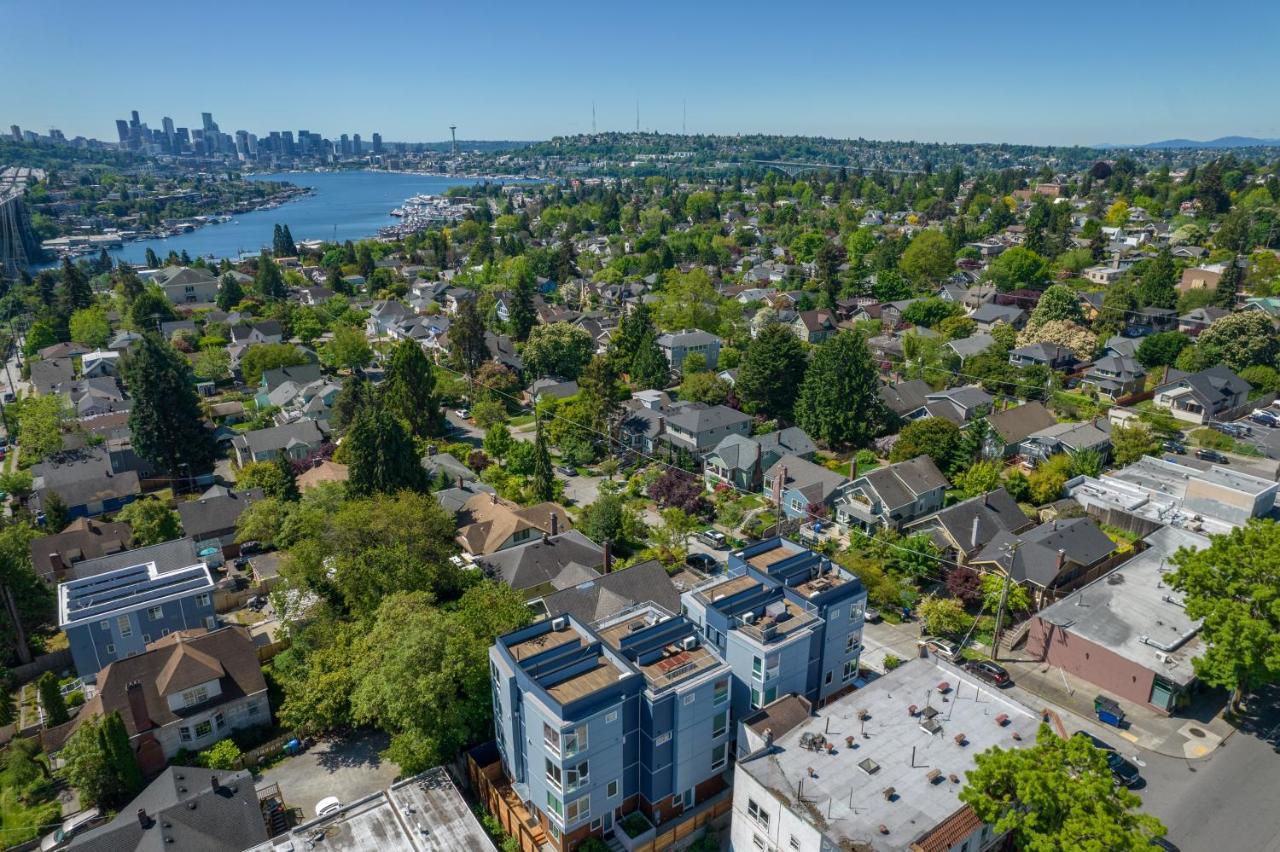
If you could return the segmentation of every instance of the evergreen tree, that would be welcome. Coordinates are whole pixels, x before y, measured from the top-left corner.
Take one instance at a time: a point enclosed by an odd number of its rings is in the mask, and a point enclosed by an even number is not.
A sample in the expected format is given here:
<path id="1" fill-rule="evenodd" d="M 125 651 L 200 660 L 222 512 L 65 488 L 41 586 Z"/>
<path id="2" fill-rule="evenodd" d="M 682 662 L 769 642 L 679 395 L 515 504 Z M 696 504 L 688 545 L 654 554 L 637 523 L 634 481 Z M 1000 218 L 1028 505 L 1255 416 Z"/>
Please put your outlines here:
<path id="1" fill-rule="evenodd" d="M 88 280 L 83 271 L 71 261 L 70 257 L 64 257 L 61 269 L 62 287 L 62 300 L 65 314 L 69 315 L 71 311 L 87 307 L 93 303 L 93 293 Z"/>
<path id="2" fill-rule="evenodd" d="M 160 259 L 153 249 L 147 247 L 145 255 L 145 260 L 146 266 L 150 269 L 158 269 L 161 265 Z"/>
<path id="3" fill-rule="evenodd" d="M 1168 248 L 1163 248 L 1155 257 L 1147 262 L 1139 281 L 1139 297 L 1144 307 L 1173 308 L 1177 303 L 1177 290 L 1178 272 L 1177 267 Z"/>
<path id="4" fill-rule="evenodd" d="M 555 494 L 554 485 L 554 474 L 540 419 L 536 419 L 535 428 L 534 462 L 533 475 L 533 498 L 542 501 L 552 500 Z"/>
<path id="5" fill-rule="evenodd" d="M 364 409 L 373 403 L 373 393 L 371 384 L 361 375 L 354 374 L 346 378 L 336 398 L 330 412 L 329 423 L 335 434 L 341 437 Z"/>
<path id="6" fill-rule="evenodd" d="M 56 491 L 51 489 L 46 491 L 42 499 L 41 506 L 45 521 L 44 526 L 53 533 L 60 533 L 70 522 L 69 507 Z"/>
<path id="7" fill-rule="evenodd" d="M 103 719 L 101 726 L 98 730 L 99 744 L 106 768 L 112 777 L 115 800 L 119 802 L 130 801 L 143 787 L 143 777 L 135 754 L 130 745 L 128 732 L 118 711 L 114 711 Z"/>
<path id="8" fill-rule="evenodd" d="M 300 492 L 296 480 L 294 465 L 286 455 L 280 454 L 276 458 L 273 463 L 279 472 L 280 478 L 280 484 L 276 493 L 271 496 L 290 502 L 297 501 L 300 497 Z"/>
<path id="9" fill-rule="evenodd" d="M 209 470 L 218 454 L 212 435 L 204 426 L 204 417 L 190 374 L 190 368 L 186 360 L 158 335 L 146 332 L 125 358 L 120 371 L 134 402 L 128 416 L 133 445 L 138 454 L 170 474 L 199 475 Z"/>
<path id="10" fill-rule="evenodd" d="M 461 299 L 448 334 L 451 359 L 456 369 L 465 373 L 469 379 L 490 356 L 485 337 L 485 329 L 474 299 Z"/>
<path id="11" fill-rule="evenodd" d="M 878 393 L 879 383 L 876 370 L 863 339 L 853 332 L 844 331 L 820 346 L 805 374 L 794 408 L 796 423 L 812 437 L 829 446 L 866 444 L 875 436 L 885 422 L 886 414 Z"/>
<path id="12" fill-rule="evenodd" d="M 45 727 L 52 727 L 63 724 L 69 720 L 69 715 L 64 698 L 61 694 L 57 676 L 53 672 L 45 671 L 37 681 L 37 689 L 40 707 L 44 710 Z"/>
<path id="13" fill-rule="evenodd" d="M 429 485 L 426 471 L 422 466 L 412 439 L 399 418 L 377 403 L 365 407 L 358 415 L 350 427 L 344 441 L 349 467 L 348 491 L 355 496 L 368 496 L 379 493 L 393 494 L 402 490 L 426 491 Z"/>
<path id="14" fill-rule="evenodd" d="M 298 256 L 298 251 L 290 230 L 286 223 L 282 229 L 283 248 L 286 252 L 285 256 L 294 257 Z"/>
<path id="15" fill-rule="evenodd" d="M 740 367 L 735 389 L 746 411 L 753 414 L 764 414 L 771 417 L 789 416 L 805 375 L 807 360 L 804 347 L 788 325 L 774 323 L 766 326 L 748 348 Z"/>
<path id="16" fill-rule="evenodd" d="M 255 278 L 255 287 L 258 293 L 267 301 L 276 301 L 284 298 L 288 292 L 278 265 L 263 251 L 259 259 L 257 272 Z"/>
<path id="17" fill-rule="evenodd" d="M 230 312 L 241 302 L 244 297 L 243 289 L 235 276 L 230 273 L 226 273 L 221 277 L 216 300 L 218 308 L 226 312 Z"/>
<path id="18" fill-rule="evenodd" d="M 272 252 L 274 256 L 279 257 L 285 256 L 283 249 L 283 231 L 280 224 L 276 223 L 273 229 Z"/>
<path id="19" fill-rule="evenodd" d="M 642 342 L 647 334 L 656 337 L 649 306 L 642 304 L 622 317 L 617 333 L 612 338 L 609 349 L 609 357 L 614 360 L 615 366 L 619 371 L 629 371 Z"/>
<path id="20" fill-rule="evenodd" d="M 670 369 L 668 361 L 657 343 L 656 335 L 651 328 L 644 334 L 630 363 L 629 374 L 632 383 L 642 389 L 661 389 L 667 387 L 670 382 Z"/>
<path id="21" fill-rule="evenodd" d="M 435 375 L 431 364 L 421 347 L 413 340 L 401 340 L 392 352 L 386 372 L 386 379 L 380 389 L 382 405 L 405 422 L 414 436 L 421 438 L 438 432 L 441 420 L 439 402 L 435 395 Z"/>
<path id="22" fill-rule="evenodd" d="M 534 301 L 536 286 L 536 279 L 533 271 L 525 260 L 516 259 L 517 271 L 512 304 L 510 310 L 510 325 L 514 339 L 521 342 L 527 339 L 530 331 L 537 322 L 537 317 Z"/>
<path id="23" fill-rule="evenodd" d="M 14 686 L 12 672 L 7 668 L 0 666 L 0 728 L 15 724 L 18 718 L 18 708 L 13 693 Z"/>
<path id="24" fill-rule="evenodd" d="M 145 291 L 145 286 L 141 279 L 130 265 L 122 262 L 117 268 L 117 278 L 119 289 L 127 305 L 131 305 L 134 300 Z"/>
<path id="25" fill-rule="evenodd" d="M 579 388 L 579 399 L 586 410 L 590 412 L 595 430 L 607 433 L 619 406 L 617 398 L 617 376 L 609 357 L 601 355 L 595 355 L 578 378 Z"/>
<path id="26" fill-rule="evenodd" d="M 1220 307 L 1231 309 L 1235 306 L 1238 293 L 1243 282 L 1243 273 L 1235 257 L 1231 257 L 1216 287 L 1214 299 L 1214 304 Z"/>

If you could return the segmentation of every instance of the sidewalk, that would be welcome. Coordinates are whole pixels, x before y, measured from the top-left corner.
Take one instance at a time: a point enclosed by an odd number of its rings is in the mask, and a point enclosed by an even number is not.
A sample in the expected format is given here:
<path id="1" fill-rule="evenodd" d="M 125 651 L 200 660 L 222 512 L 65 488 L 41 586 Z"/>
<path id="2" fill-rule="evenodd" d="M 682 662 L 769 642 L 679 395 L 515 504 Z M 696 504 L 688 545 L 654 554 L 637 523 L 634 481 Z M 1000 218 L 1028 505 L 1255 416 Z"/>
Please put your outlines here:
<path id="1" fill-rule="evenodd" d="M 1093 708 L 1093 697 L 1103 692 L 1095 685 L 1057 668 L 1032 660 L 1009 659 L 1003 655 L 999 662 L 1010 672 L 1015 685 L 1009 690 L 1010 694 L 1034 709 L 1057 709 L 1068 734 L 1081 729 L 1113 742 L 1119 738 L 1147 751 L 1174 758 L 1195 759 L 1207 757 L 1236 730 L 1220 716 L 1225 702 L 1215 693 L 1198 696 L 1191 706 L 1175 716 L 1165 716 L 1154 711 L 1122 700 L 1117 701 L 1125 711 L 1126 727 L 1121 729 L 1098 723 Z"/>

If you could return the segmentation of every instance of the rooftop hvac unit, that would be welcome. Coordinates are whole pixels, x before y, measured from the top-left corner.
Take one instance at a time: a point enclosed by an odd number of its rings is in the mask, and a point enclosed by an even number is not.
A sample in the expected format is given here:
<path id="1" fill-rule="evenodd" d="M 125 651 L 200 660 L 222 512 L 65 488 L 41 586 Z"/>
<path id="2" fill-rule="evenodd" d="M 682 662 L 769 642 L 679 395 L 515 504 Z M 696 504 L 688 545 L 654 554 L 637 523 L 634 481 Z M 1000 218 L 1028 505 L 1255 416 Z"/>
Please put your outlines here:
<path id="1" fill-rule="evenodd" d="M 552 630 L 557 631 L 562 631 L 568 628 L 568 621 L 566 617 L 561 616 L 552 620 Z"/>
<path id="2" fill-rule="evenodd" d="M 745 624 L 754 624 L 756 620 L 756 614 L 752 612 L 743 613 L 742 620 Z"/>
<path id="3" fill-rule="evenodd" d="M 687 651 L 692 650 L 698 647 L 699 641 L 698 637 L 694 635 L 690 635 L 683 638 L 681 642 L 681 648 Z"/>

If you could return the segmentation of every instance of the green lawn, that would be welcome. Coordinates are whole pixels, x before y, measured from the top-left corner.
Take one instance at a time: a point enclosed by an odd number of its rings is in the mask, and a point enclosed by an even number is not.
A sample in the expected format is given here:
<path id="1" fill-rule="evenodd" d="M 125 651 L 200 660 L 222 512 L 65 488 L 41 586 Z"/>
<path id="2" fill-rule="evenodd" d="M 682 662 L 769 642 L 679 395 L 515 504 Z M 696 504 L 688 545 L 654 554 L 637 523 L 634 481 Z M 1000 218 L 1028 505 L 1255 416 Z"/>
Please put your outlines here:
<path id="1" fill-rule="evenodd" d="M 61 815 L 61 804 L 55 800 L 24 804 L 21 799 L 21 791 L 5 785 L 0 785 L 0 829 L 7 847 L 24 843 L 51 831 L 59 823 Z M 50 796 L 53 788 L 48 787 Z"/>

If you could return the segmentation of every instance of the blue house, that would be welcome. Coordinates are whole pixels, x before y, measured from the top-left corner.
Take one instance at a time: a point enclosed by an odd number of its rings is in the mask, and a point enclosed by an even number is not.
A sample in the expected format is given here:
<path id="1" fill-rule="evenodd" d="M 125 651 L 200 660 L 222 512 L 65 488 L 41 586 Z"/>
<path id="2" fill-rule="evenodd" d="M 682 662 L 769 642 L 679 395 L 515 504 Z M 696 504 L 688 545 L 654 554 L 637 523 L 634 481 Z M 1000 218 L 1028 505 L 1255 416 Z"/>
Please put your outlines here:
<path id="1" fill-rule="evenodd" d="M 763 483 L 765 491 L 769 498 L 788 518 L 805 520 L 809 519 L 810 506 L 820 506 L 831 509 L 850 484 L 845 475 L 794 455 L 785 455 L 763 473 Z"/>
<path id="2" fill-rule="evenodd" d="M 60 584 L 57 593 L 59 626 L 66 633 L 76 671 L 91 681 L 110 662 L 144 653 L 147 645 L 175 631 L 199 628 L 213 629 L 217 623 L 213 603 L 214 580 L 208 567 L 201 563 L 165 571 L 153 561 L 80 577 Z"/>

